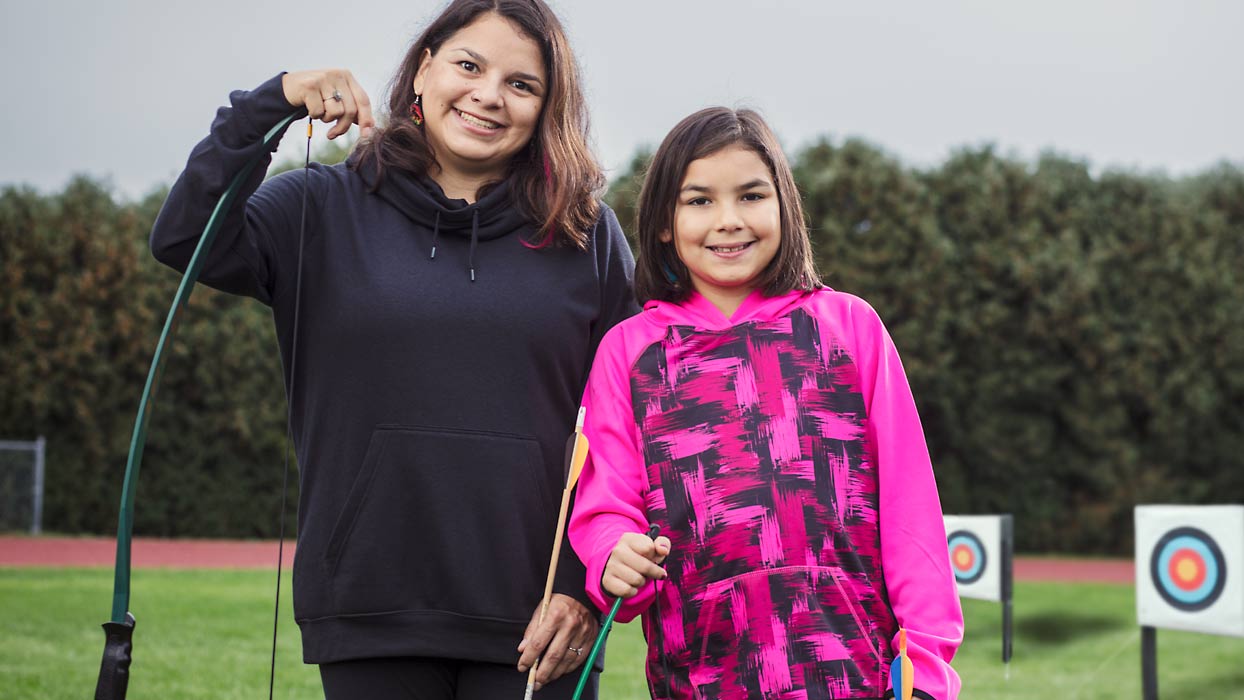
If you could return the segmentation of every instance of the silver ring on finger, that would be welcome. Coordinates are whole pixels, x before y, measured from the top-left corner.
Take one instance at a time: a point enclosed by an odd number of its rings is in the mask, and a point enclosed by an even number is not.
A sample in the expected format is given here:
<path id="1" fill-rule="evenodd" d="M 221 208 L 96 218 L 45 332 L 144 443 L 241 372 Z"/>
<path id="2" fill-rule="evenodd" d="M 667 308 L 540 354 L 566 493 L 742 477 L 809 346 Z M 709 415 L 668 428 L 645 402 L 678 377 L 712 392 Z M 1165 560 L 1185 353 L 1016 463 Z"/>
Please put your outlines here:
<path id="1" fill-rule="evenodd" d="M 334 89 L 332 94 L 329 99 L 334 100 L 338 102 L 343 102 L 343 97 L 339 90 Z"/>
<path id="2" fill-rule="evenodd" d="M 573 653 L 577 656 L 581 655 L 582 649 L 578 647 L 569 646 L 568 650 Z"/>

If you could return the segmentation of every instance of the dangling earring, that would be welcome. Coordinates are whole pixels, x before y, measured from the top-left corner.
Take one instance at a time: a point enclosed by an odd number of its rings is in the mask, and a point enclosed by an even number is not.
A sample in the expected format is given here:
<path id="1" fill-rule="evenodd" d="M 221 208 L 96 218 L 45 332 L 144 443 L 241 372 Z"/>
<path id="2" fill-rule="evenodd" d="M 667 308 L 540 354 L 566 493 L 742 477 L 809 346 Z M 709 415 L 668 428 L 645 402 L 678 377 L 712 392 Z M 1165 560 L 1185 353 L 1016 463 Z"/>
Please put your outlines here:
<path id="1" fill-rule="evenodd" d="M 416 93 L 414 100 L 411 104 L 409 110 L 409 114 L 411 119 L 416 126 L 421 126 L 424 121 L 424 116 L 421 104 L 421 96 Z"/>
<path id="2" fill-rule="evenodd" d="M 674 287 L 678 287 L 678 276 L 676 275 L 667 261 L 661 260 L 661 266 L 662 270 L 668 282 Z"/>

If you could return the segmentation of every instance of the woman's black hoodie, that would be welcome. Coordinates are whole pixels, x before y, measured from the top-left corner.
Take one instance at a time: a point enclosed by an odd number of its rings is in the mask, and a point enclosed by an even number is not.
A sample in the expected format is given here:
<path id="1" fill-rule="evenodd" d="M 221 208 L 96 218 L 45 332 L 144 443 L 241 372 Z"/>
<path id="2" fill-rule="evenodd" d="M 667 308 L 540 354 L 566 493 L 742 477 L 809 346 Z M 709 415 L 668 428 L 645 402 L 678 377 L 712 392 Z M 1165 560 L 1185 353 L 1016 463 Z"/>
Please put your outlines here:
<path id="1" fill-rule="evenodd" d="M 259 168 L 218 234 L 200 280 L 215 288 L 256 298 L 272 307 L 291 402 L 291 417 L 300 470 L 299 533 L 294 572 L 294 603 L 307 663 L 385 656 L 433 656 L 515 664 L 517 644 L 541 598 L 563 482 L 563 453 L 597 343 L 608 328 L 635 311 L 631 288 L 633 260 L 613 212 L 603 205 L 586 251 L 564 248 L 530 249 L 535 229 L 515 208 L 504 183 L 473 204 L 447 199 L 431 181 L 393 172 L 373 190 L 374 176 L 348 166 L 311 166 L 296 360 L 294 356 L 294 294 L 304 173 L 299 169 L 264 182 Z M 163 263 L 184 270 L 215 203 L 234 174 L 260 150 L 263 135 L 290 112 L 278 76 L 251 92 L 234 92 L 172 189 L 151 234 L 152 253 Z M 584 568 L 565 546 L 555 589 L 583 601 Z"/>

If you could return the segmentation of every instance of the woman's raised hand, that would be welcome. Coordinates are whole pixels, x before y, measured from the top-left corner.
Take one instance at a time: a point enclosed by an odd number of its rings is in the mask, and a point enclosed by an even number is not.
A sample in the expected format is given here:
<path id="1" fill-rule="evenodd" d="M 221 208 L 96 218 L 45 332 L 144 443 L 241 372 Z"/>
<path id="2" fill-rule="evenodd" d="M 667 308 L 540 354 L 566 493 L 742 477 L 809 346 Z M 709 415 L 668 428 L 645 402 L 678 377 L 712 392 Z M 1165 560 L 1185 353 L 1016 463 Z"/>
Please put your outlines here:
<path id="1" fill-rule="evenodd" d="M 348 70 L 340 69 L 326 69 L 285 73 L 281 80 L 285 98 L 294 107 L 305 106 L 310 116 L 326 123 L 335 123 L 327 135 L 330 140 L 345 133 L 356 122 L 360 127 L 362 137 L 368 137 L 375 125 L 370 102 L 366 93 Z"/>

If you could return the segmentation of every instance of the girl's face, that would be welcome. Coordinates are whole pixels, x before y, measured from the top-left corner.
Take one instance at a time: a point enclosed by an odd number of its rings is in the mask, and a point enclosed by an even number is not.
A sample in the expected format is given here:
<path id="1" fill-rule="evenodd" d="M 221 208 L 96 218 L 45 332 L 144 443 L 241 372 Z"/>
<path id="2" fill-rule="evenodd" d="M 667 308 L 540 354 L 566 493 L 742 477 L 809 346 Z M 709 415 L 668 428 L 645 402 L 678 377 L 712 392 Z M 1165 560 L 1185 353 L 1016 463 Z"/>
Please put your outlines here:
<path id="1" fill-rule="evenodd" d="M 495 13 L 487 13 L 449 37 L 435 54 L 425 56 L 413 82 L 414 91 L 422 96 L 425 136 L 443 172 L 466 177 L 497 178 L 505 172 L 512 157 L 530 142 L 537 125 L 547 90 L 547 79 L 540 48 L 535 41 L 519 32 L 515 25 Z"/>
<path id="2" fill-rule="evenodd" d="M 694 288 L 729 317 L 757 286 L 761 275 L 778 252 L 781 235 L 781 217 L 778 193 L 767 165 L 754 151 L 739 145 L 732 145 L 704 158 L 692 161 L 687 168 L 681 183 L 674 215 L 674 231 L 661 233 L 660 240 L 665 243 L 673 242 L 678 256 L 689 271 Z"/>

